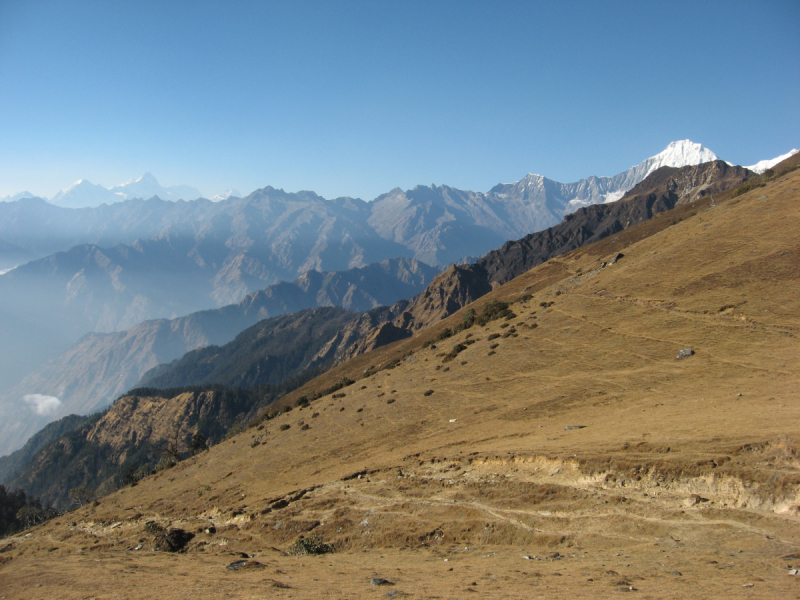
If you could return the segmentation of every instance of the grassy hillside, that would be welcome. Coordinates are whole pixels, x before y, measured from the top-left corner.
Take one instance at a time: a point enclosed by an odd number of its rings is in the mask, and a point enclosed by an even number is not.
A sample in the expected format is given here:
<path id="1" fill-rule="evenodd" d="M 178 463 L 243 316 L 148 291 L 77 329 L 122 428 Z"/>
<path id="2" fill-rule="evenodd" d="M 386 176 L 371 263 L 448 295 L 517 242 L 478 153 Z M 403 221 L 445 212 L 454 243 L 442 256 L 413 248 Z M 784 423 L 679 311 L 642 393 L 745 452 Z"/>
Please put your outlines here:
<path id="1" fill-rule="evenodd" d="M 164 598 L 218 598 L 221 579 L 227 592 L 239 597 L 376 597 L 390 591 L 422 597 L 532 597 L 595 598 L 636 590 L 644 597 L 789 597 L 796 594 L 796 577 L 787 573 L 800 562 L 800 288 L 800 172 L 792 171 L 750 189 L 700 200 L 533 268 L 432 328 L 347 362 L 280 401 L 292 405 L 347 375 L 357 382 L 264 422 L 198 456 L 63 517 L 6 542 L 0 570 L 8 595 L 30 598 L 33 580 L 57 597 L 120 596 L 125 588 Z M 507 302 L 513 315 L 458 330 L 466 311 L 493 300 Z M 159 527 L 193 533 L 182 554 L 160 553 Z M 319 538 L 336 550 L 323 556 L 286 556 L 280 552 L 314 545 Z M 242 553 L 255 562 L 237 572 L 224 569 Z M 375 587 L 371 578 L 387 578 L 394 586 Z"/>

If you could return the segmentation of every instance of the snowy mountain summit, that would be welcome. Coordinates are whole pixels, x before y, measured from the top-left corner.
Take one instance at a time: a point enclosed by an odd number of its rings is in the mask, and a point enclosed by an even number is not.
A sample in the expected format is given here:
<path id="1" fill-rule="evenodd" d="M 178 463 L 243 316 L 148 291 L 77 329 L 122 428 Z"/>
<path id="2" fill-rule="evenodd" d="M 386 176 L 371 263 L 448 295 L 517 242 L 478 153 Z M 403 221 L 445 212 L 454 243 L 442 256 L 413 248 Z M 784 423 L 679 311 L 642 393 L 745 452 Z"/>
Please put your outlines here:
<path id="1" fill-rule="evenodd" d="M 230 198 L 241 198 L 242 194 L 237 190 L 233 188 L 228 188 L 225 192 L 221 193 L 209 198 L 209 200 L 216 202 L 229 199 Z"/>
<path id="2" fill-rule="evenodd" d="M 718 159 L 715 153 L 699 144 L 687 139 L 670 143 L 665 150 L 641 163 L 637 168 L 647 164 L 649 167 L 645 177 L 658 168 L 665 166 L 674 167 L 681 167 L 700 164 Z"/>
<path id="3" fill-rule="evenodd" d="M 779 156 L 773 159 L 769 159 L 760 161 L 754 165 L 744 167 L 759 174 L 761 174 L 783 161 L 798 153 L 798 149 L 793 149 L 785 154 Z"/>
<path id="4" fill-rule="evenodd" d="M 113 187 L 109 190 L 123 199 L 140 198 L 148 199 L 157 196 L 163 200 L 193 200 L 202 197 L 202 193 L 197 189 L 187 185 L 169 186 L 162 186 L 151 173 L 147 172 L 138 178 L 132 179 L 125 183 Z"/>
<path id="5" fill-rule="evenodd" d="M 182 199 L 187 200 L 192 200 L 202 197 L 201 192 L 195 188 L 187 185 L 169 186 L 162 186 L 151 173 L 147 172 L 140 177 L 131 179 L 125 183 L 108 188 L 98 184 L 94 184 L 85 179 L 79 180 L 69 187 L 62 190 L 49 201 L 53 204 L 68 208 L 98 207 L 102 204 L 110 204 L 128 199 L 137 198 L 147 199 L 157 196 L 163 200 L 177 201 Z"/>

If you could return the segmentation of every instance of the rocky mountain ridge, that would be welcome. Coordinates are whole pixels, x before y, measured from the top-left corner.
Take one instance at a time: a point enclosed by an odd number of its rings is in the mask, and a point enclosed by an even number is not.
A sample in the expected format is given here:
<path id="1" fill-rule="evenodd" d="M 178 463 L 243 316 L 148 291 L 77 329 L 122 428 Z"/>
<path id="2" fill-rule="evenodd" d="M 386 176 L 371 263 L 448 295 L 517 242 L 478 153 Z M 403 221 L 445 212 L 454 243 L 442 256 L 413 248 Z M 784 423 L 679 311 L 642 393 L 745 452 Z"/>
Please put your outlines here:
<path id="1" fill-rule="evenodd" d="M 263 319 L 314 307 L 339 306 L 350 311 L 363 311 L 416 294 L 428 285 L 438 270 L 412 259 L 399 258 L 345 271 L 331 272 L 309 271 L 292 282 L 281 282 L 250 294 L 237 303 L 217 309 L 210 309 L 171 319 L 148 320 L 121 331 L 88 334 L 15 385 L 5 396 L 5 402 L 0 404 L 0 414 L 4 414 L 4 423 L 0 428 L 0 452 L 7 452 L 20 445 L 35 431 L 49 421 L 71 413 L 86 414 L 104 407 L 124 392 L 132 388 L 145 372 L 159 364 L 170 362 L 199 347 L 226 344 L 241 332 Z M 23 421 L 19 413 L 19 399 L 30 393 L 48 394 L 61 400 L 60 409 L 48 415 L 31 415 Z M 46 340 L 51 345 L 56 342 L 55 333 L 58 329 L 55 322 Z M 79 302 L 77 308 L 88 310 L 92 304 Z M 174 281 L 164 283 L 168 289 L 174 289 Z M 3 405 L 15 408 L 3 413 Z M 73 322 L 81 318 L 79 313 L 73 317 Z"/>

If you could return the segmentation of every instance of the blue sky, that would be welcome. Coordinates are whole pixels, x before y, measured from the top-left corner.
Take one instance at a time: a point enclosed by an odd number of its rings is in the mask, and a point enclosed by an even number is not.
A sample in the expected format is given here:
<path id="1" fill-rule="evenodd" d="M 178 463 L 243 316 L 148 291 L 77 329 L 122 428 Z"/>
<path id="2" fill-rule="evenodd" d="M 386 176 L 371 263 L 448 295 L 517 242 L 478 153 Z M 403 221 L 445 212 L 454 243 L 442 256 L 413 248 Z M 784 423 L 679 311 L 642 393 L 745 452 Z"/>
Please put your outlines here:
<path id="1" fill-rule="evenodd" d="M 590 175 L 613 175 L 660 151 L 672 140 L 690 138 L 734 163 L 747 164 L 779 155 L 800 144 L 800 4 L 796 0 L 753 2 L 344 2 L 157 2 L 0 0 L 0 197 L 24 190 L 49 197 L 81 177 L 108 187 L 150 170 L 164 185 L 191 184 L 210 196 L 232 185 L 244 194 L 268 185 L 292 191 L 309 188 L 326 197 L 349 195 L 369 200 L 393 188 L 435 183 L 481 191 L 535 172 L 566 183 Z"/>

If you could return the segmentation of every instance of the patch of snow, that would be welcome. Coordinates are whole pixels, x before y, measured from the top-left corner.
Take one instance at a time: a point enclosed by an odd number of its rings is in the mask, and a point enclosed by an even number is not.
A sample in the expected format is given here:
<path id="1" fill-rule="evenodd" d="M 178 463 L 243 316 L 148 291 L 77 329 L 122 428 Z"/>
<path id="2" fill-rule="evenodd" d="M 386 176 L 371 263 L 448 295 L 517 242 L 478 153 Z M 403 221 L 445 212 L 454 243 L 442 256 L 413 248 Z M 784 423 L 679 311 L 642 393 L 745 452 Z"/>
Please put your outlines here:
<path id="1" fill-rule="evenodd" d="M 242 197 L 241 193 L 237 190 L 232 188 L 228 188 L 225 192 L 216 195 L 208 199 L 214 202 L 223 201 L 221 200 L 226 200 L 232 197 L 240 198 Z"/>
<path id="2" fill-rule="evenodd" d="M 617 201 L 623 197 L 625 192 L 620 190 L 616 191 L 610 192 L 605 196 L 604 203 L 611 203 Z"/>
<path id="3" fill-rule="evenodd" d="M 760 161 L 754 165 L 744 167 L 759 174 L 760 174 L 799 152 L 799 149 L 793 149 L 787 153 L 772 159 L 767 159 Z"/>

